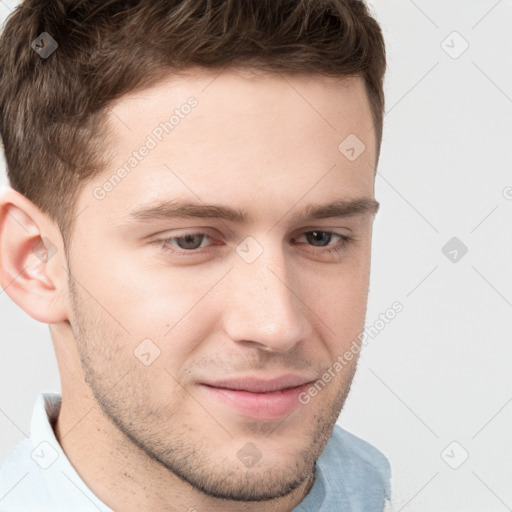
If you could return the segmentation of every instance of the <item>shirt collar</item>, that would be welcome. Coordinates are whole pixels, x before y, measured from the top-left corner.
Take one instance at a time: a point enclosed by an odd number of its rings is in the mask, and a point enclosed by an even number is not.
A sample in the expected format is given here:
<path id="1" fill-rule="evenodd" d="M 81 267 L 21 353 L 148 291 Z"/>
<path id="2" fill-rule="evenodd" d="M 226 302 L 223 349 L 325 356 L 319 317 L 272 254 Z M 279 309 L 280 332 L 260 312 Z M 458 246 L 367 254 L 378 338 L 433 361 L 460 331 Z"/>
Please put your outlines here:
<path id="1" fill-rule="evenodd" d="M 97 510 L 104 512 L 114 512 L 100 500 L 90 490 L 69 461 L 56 437 L 53 429 L 60 410 L 61 402 L 61 395 L 56 393 L 42 393 L 37 397 L 32 414 L 30 438 L 33 448 L 30 456 L 40 468 L 47 492 L 56 504 L 84 503 L 93 504 Z"/>

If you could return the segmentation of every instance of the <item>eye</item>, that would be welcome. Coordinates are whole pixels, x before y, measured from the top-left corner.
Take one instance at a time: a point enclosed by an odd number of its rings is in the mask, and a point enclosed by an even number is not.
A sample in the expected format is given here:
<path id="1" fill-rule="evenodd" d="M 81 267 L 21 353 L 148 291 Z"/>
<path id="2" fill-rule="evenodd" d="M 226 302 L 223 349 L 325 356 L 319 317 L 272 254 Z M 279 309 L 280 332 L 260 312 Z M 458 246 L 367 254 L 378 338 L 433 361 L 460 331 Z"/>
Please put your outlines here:
<path id="1" fill-rule="evenodd" d="M 331 253 L 339 251 L 345 248 L 351 243 L 353 242 L 353 238 L 342 234 L 329 231 L 315 230 L 311 231 L 305 232 L 298 238 L 306 237 L 307 243 L 315 247 L 330 247 L 320 252 Z M 336 244 L 330 245 L 329 244 L 335 237 L 338 241 Z"/>
<path id="2" fill-rule="evenodd" d="M 202 233 L 195 234 L 188 234 L 181 237 L 176 237 L 174 240 L 176 241 L 179 248 L 187 250 L 193 250 L 201 247 L 202 243 L 205 239 L 206 235 Z"/>
<path id="3" fill-rule="evenodd" d="M 191 233 L 176 237 L 171 237 L 160 241 L 163 249 L 178 253 L 193 252 L 200 248 L 205 247 L 203 243 L 206 239 L 211 239 L 206 233 L 202 233 Z"/>
<path id="4" fill-rule="evenodd" d="M 329 242 L 332 240 L 334 233 L 325 231 L 311 231 L 304 233 L 308 242 L 315 246 L 323 247 L 329 245 Z M 318 241 L 319 245 L 315 245 Z"/>

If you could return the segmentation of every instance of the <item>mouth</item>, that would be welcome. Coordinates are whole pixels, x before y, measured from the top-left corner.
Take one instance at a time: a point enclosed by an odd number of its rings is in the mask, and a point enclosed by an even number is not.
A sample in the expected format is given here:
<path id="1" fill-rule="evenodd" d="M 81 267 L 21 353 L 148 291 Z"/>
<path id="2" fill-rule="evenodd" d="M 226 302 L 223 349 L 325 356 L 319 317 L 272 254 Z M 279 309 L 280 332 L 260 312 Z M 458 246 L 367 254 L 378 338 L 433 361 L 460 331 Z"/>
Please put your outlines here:
<path id="1" fill-rule="evenodd" d="M 206 382 L 200 383 L 200 387 L 204 393 L 236 413 L 248 418 L 262 420 L 278 419 L 289 414 L 300 405 L 299 397 L 316 379 L 310 377 L 294 375 L 284 375 L 270 380 L 255 379 L 250 377 Z"/>

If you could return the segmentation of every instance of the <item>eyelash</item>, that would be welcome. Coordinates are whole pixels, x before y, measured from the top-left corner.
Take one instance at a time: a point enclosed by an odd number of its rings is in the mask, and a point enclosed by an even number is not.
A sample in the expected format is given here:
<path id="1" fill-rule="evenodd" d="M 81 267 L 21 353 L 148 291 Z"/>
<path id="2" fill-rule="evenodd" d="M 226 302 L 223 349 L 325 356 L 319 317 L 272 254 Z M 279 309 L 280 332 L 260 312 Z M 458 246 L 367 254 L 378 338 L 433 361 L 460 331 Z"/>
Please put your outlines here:
<path id="1" fill-rule="evenodd" d="M 162 250 L 166 251 L 178 256 L 196 255 L 202 253 L 201 248 L 186 250 L 182 249 L 178 250 L 172 245 L 172 241 L 192 236 L 202 236 L 211 239 L 207 233 L 202 232 L 186 233 L 186 234 L 161 240 L 154 242 L 161 246 Z M 332 235 L 335 237 L 339 237 L 339 243 L 322 251 L 322 246 L 311 246 L 320 248 L 321 250 L 318 252 L 329 255 L 337 253 L 341 251 L 354 242 L 354 238 L 331 231 L 317 230 L 312 230 L 301 233 L 303 235 L 315 232 L 318 233 L 322 233 Z M 213 246 L 212 245 L 208 245 L 206 250 Z"/>

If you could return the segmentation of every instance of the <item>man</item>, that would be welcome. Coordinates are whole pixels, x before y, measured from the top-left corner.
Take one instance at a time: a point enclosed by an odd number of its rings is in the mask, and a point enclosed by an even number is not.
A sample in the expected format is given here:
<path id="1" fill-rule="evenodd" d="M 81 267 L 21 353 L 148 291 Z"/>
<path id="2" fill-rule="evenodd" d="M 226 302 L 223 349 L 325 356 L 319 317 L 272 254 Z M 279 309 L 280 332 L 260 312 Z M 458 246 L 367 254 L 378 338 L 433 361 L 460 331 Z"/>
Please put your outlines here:
<path id="1" fill-rule="evenodd" d="M 367 302 L 373 218 L 379 206 L 374 197 L 374 180 L 382 135 L 384 48 L 381 31 L 363 3 L 353 0 L 273 0 L 268 2 L 179 0 L 24 1 L 7 21 L 0 45 L 0 125 L 11 187 L 1 195 L 0 274 L 2 287 L 30 316 L 49 325 L 60 371 L 62 395 L 42 394 L 35 405 L 29 438 L 8 455 L 1 470 L 0 510 L 233 511 L 376 511 L 384 508 L 390 496 L 390 467 L 385 457 L 371 445 L 335 425 L 355 374 Z"/>

